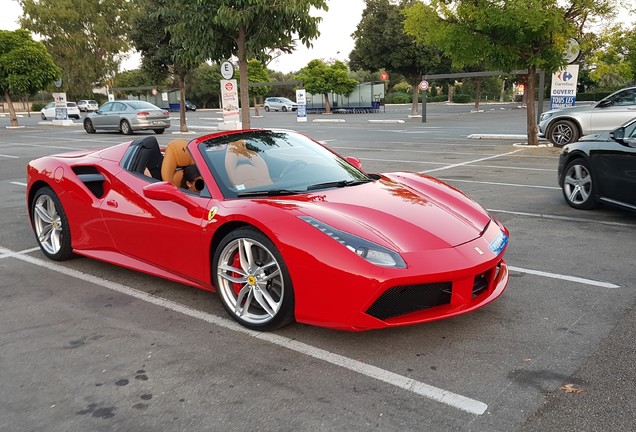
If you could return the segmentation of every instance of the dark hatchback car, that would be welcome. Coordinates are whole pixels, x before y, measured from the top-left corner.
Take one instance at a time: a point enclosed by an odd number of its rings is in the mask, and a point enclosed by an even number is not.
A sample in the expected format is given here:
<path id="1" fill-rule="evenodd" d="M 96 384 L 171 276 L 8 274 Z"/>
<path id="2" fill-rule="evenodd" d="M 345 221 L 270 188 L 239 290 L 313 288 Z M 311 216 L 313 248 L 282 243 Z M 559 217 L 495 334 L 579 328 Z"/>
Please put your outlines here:
<path id="1" fill-rule="evenodd" d="M 603 203 L 621 207 L 636 212 L 636 117 L 612 131 L 593 135 L 585 136 L 578 141 L 564 147 L 559 159 L 558 178 L 566 202 L 571 206 L 578 209 L 592 209 Z"/>

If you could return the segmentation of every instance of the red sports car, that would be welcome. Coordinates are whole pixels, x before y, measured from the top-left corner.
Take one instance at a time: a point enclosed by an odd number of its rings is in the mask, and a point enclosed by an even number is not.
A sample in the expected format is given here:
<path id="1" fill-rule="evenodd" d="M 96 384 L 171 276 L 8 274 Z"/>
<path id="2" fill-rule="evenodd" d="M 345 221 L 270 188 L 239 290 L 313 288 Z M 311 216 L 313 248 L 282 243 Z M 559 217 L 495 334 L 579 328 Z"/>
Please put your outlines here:
<path id="1" fill-rule="evenodd" d="M 79 254 L 218 293 L 226 310 L 237 322 L 254 330 L 274 330 L 293 321 L 355 331 L 421 323 L 470 312 L 496 299 L 504 290 L 510 277 L 503 257 L 508 241 L 508 231 L 498 220 L 458 190 L 434 178 L 416 173 L 369 174 L 363 171 L 357 158 L 344 158 L 305 135 L 283 130 L 244 130 L 212 134 L 189 141 L 175 140 L 162 149 L 151 135 L 98 151 L 80 151 L 41 158 L 28 163 L 27 203 L 33 228 L 42 252 L 53 260 L 63 260 Z"/>

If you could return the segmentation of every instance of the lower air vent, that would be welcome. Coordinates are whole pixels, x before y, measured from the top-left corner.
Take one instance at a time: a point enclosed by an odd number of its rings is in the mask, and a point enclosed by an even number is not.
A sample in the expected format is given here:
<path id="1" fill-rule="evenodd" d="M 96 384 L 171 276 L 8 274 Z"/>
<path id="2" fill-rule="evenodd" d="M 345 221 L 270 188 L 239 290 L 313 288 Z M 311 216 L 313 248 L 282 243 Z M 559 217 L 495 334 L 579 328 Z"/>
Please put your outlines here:
<path id="1" fill-rule="evenodd" d="M 443 282 L 438 283 L 400 286 L 392 288 L 384 292 L 371 306 L 366 313 L 379 319 L 385 319 L 425 309 L 450 303 L 452 286 L 452 282 Z"/>

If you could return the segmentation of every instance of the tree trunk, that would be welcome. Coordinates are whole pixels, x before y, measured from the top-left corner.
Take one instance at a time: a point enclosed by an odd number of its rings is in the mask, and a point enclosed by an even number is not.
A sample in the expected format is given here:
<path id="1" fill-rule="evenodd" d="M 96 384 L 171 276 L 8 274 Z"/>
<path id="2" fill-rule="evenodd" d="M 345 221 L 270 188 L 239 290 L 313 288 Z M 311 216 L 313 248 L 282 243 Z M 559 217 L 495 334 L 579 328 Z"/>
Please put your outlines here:
<path id="1" fill-rule="evenodd" d="M 455 89 L 455 85 L 450 83 L 448 85 L 448 103 L 453 102 L 454 95 Z"/>
<path id="2" fill-rule="evenodd" d="M 326 93 L 324 94 L 325 98 L 325 101 L 326 113 L 329 114 L 331 113 L 331 108 L 329 100 L 329 96 L 328 93 Z"/>
<path id="3" fill-rule="evenodd" d="M 501 90 L 500 95 L 499 102 L 504 102 L 505 98 L 505 93 L 506 79 L 502 80 Z"/>
<path id="4" fill-rule="evenodd" d="M 6 92 L 5 95 L 5 99 L 7 102 L 9 106 L 10 120 L 11 127 L 18 127 L 18 122 L 17 117 L 13 103 L 11 98 L 8 92 Z"/>
<path id="5" fill-rule="evenodd" d="M 253 97 L 255 113 L 255 116 L 260 116 L 260 114 L 257 101 L 257 97 L 255 94 Z"/>
<path id="6" fill-rule="evenodd" d="M 478 113 L 479 110 L 481 94 L 481 80 L 480 78 L 476 78 L 476 92 L 475 109 Z"/>
<path id="7" fill-rule="evenodd" d="M 411 84 L 412 92 L 412 96 L 413 94 L 412 100 L 411 115 L 417 115 L 418 113 L 418 85 L 417 83 L 415 84 Z"/>
<path id="8" fill-rule="evenodd" d="M 538 145 L 536 114 L 535 93 L 536 95 L 536 65 L 528 69 L 526 88 L 525 88 L 527 111 L 527 125 L 528 145 Z"/>
<path id="9" fill-rule="evenodd" d="M 240 86 L 240 97 L 241 113 L 242 129 L 250 129 L 250 109 L 248 87 L 248 66 L 246 40 L 246 31 L 245 27 L 242 23 L 239 28 L 239 36 L 237 41 L 238 55 Z"/>
<path id="10" fill-rule="evenodd" d="M 179 83 L 180 99 L 180 132 L 184 133 L 188 131 L 186 120 L 185 91 L 185 75 L 179 75 L 178 78 Z"/>

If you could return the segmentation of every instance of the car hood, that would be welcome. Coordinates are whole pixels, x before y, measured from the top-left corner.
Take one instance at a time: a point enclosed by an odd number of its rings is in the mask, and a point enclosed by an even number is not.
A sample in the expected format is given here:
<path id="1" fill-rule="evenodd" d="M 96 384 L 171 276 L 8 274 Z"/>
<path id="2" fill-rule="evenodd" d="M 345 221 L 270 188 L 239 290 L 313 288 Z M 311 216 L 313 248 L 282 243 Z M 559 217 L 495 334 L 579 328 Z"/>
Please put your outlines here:
<path id="1" fill-rule="evenodd" d="M 478 238 L 491 220 L 490 215 L 480 206 L 456 189 L 434 178 L 414 173 L 394 173 L 381 176 L 380 180 L 356 186 L 320 191 L 307 195 L 299 195 L 272 199 L 287 210 L 296 209 L 298 215 L 311 216 L 333 227 L 377 243 L 395 250 L 404 252 L 442 249 L 459 245 Z"/>
<path id="2" fill-rule="evenodd" d="M 580 138 L 579 141 L 613 141 L 610 137 L 610 132 L 603 132 L 601 133 L 586 135 Z"/>
<path id="3" fill-rule="evenodd" d="M 547 111 L 543 114 L 553 114 L 568 115 L 578 113 L 582 113 L 592 111 L 596 105 L 583 105 L 581 106 L 576 106 Z"/>

